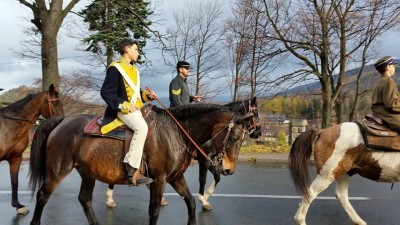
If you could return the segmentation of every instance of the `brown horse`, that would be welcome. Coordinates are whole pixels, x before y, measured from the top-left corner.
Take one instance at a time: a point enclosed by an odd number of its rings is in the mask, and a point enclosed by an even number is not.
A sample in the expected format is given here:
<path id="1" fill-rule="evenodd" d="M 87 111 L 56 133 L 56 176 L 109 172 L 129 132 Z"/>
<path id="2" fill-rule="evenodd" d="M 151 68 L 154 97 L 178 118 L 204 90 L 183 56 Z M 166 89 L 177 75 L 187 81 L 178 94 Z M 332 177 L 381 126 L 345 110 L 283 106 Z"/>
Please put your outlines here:
<path id="1" fill-rule="evenodd" d="M 310 130 L 303 133 L 297 137 L 290 150 L 290 170 L 295 185 L 297 189 L 303 197 L 296 214 L 294 218 L 297 224 L 301 225 L 305 225 L 307 212 L 314 199 L 332 183 L 336 181 L 336 197 L 340 202 L 353 224 L 362 225 L 367 224 L 356 212 L 350 203 L 348 193 L 349 183 L 349 179 L 352 175 L 357 174 L 361 176 L 374 181 L 392 183 L 400 181 L 400 152 L 396 151 L 389 152 L 380 150 L 372 150 L 366 148 L 359 126 L 353 122 L 346 122 L 320 130 Z M 311 184 L 308 166 L 311 155 L 314 156 L 316 170 L 318 175 Z"/>
<path id="2" fill-rule="evenodd" d="M 0 109 L 0 161 L 7 160 L 10 167 L 10 171 L 12 191 L 12 196 L 11 205 L 16 208 L 18 214 L 25 214 L 30 211 L 18 201 L 18 181 L 19 171 L 22 159 L 22 154 L 25 150 L 29 142 L 28 131 L 35 124 L 37 119 L 41 115 L 46 118 L 55 115 L 64 115 L 63 108 L 61 103 L 58 97 L 58 93 L 55 89 L 53 85 L 51 85 L 48 91 L 28 95 L 22 99 L 6 107 Z"/>
<path id="3" fill-rule="evenodd" d="M 81 115 L 81 116 L 62 118 L 51 118 L 45 121 L 37 130 L 33 139 L 30 162 L 30 176 L 31 186 L 34 191 L 40 183 L 40 187 L 37 193 L 37 200 L 31 225 L 38 225 L 45 205 L 58 184 L 75 168 L 81 176 L 82 181 L 79 199 L 90 225 L 99 225 L 92 207 L 92 194 L 96 180 L 111 184 L 127 184 L 126 171 L 122 163 L 124 153 L 122 141 L 113 139 L 88 136 L 83 133 L 83 126 L 94 116 L 90 115 Z M 184 174 L 192 159 L 194 146 L 178 127 L 165 110 L 153 108 L 150 115 L 155 118 L 155 129 L 149 141 L 145 142 L 144 155 L 147 166 L 148 176 L 154 180 L 150 185 L 149 224 L 153 225 L 157 223 L 160 209 L 160 203 L 166 183 L 170 184 L 184 200 L 187 206 L 189 218 L 187 224 L 192 225 L 196 224 L 195 209 L 195 200 L 187 186 Z M 255 114 L 251 113 L 243 117 L 222 106 L 201 104 L 202 105 L 191 105 L 170 109 L 172 113 L 196 143 L 200 145 L 211 139 L 216 152 L 212 159 L 221 173 L 230 174 L 234 173 L 238 155 L 245 133 L 244 128 Z"/>
<path id="4" fill-rule="evenodd" d="M 219 183 L 221 175 L 210 162 L 210 161 L 199 152 L 197 152 L 197 159 L 199 163 L 199 181 L 200 185 L 199 192 L 199 199 L 202 205 L 203 209 L 210 210 L 212 209 L 212 205 L 208 202 L 208 198 L 214 193 L 216 185 Z M 250 112 L 254 112 L 254 116 L 246 128 L 248 132 L 250 138 L 256 139 L 262 134 L 259 115 L 258 112 L 256 97 L 246 100 L 233 102 L 223 105 L 230 110 L 238 113 L 242 115 L 245 115 Z M 110 184 L 106 193 L 107 200 L 106 205 L 111 208 L 117 206 L 113 198 L 113 193 L 114 185 Z M 215 154 L 215 150 L 212 147 L 211 142 L 207 142 L 201 146 L 201 147 L 206 154 L 211 157 Z M 207 172 L 210 171 L 213 175 L 214 181 L 210 184 L 205 193 L 205 186 L 207 178 Z M 161 201 L 161 205 L 167 205 L 167 200 L 163 197 Z"/>

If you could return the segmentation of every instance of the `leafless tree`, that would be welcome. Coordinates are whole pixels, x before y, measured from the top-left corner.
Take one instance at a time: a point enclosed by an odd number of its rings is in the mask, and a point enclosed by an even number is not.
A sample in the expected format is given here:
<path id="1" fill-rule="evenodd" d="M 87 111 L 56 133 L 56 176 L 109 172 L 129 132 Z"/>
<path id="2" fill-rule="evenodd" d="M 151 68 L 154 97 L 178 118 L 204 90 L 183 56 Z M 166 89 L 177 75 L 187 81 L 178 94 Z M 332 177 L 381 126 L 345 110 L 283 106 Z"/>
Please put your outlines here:
<path id="1" fill-rule="evenodd" d="M 364 36 L 369 24 L 375 22 L 364 16 L 373 8 L 377 6 L 385 8 L 379 18 L 393 11 L 398 11 L 398 7 L 399 3 L 393 0 L 373 0 L 369 1 L 357 0 L 336 1 L 336 0 L 323 1 L 319 0 L 303 0 L 299 1 L 283 0 L 277 0 L 269 1 L 263 0 L 266 15 L 273 26 L 275 33 L 271 37 L 279 41 L 290 52 L 292 57 L 299 62 L 299 69 L 290 75 L 304 74 L 304 76 L 315 75 L 321 84 L 322 104 L 322 128 L 330 125 L 333 110 L 339 98 L 341 92 L 346 82 L 346 70 L 349 66 L 349 59 L 356 56 L 357 51 L 365 44 Z"/>
<path id="2" fill-rule="evenodd" d="M 270 74 L 277 69 L 280 64 L 276 62 L 281 60 L 284 51 L 278 48 L 277 42 L 267 36 L 274 30 L 264 14 L 260 9 L 263 1 L 257 0 L 237 0 L 232 9 L 232 16 L 226 22 L 224 33 L 225 39 L 225 48 L 227 49 L 230 60 L 230 66 L 231 74 L 227 76 L 232 82 L 232 89 L 233 101 L 240 99 L 239 94 L 246 94 L 245 88 L 248 87 L 247 95 L 252 97 L 258 94 L 264 94 L 270 90 L 272 84 Z M 238 88 L 242 88 L 241 92 Z"/>
<path id="3" fill-rule="evenodd" d="M 41 37 L 41 54 L 43 85 L 43 90 L 47 88 L 50 84 L 54 84 L 58 85 L 60 82 L 60 78 L 58 65 L 57 36 L 65 18 L 67 15 L 80 0 L 70 0 L 67 4 L 63 5 L 64 1 L 62 0 L 53 0 L 49 1 L 41 0 L 36 0 L 32 2 L 29 2 L 25 0 L 17 0 L 22 4 L 32 10 L 33 16 L 31 22 L 35 25 L 37 33 L 40 33 Z"/>
<path id="4" fill-rule="evenodd" d="M 194 95 L 202 95 L 203 97 L 210 98 L 214 97 L 224 90 L 224 86 L 216 85 L 218 79 L 222 77 L 220 69 L 225 63 L 222 59 L 220 45 L 222 34 L 220 24 L 222 17 L 222 1 L 218 0 L 199 1 L 192 1 L 187 3 L 187 9 L 174 13 L 175 25 L 168 29 L 167 32 L 169 47 L 169 53 L 174 61 L 167 61 L 171 66 L 180 60 L 186 60 L 190 62 L 194 62 L 194 76 L 189 78 L 189 82 L 194 86 Z"/>

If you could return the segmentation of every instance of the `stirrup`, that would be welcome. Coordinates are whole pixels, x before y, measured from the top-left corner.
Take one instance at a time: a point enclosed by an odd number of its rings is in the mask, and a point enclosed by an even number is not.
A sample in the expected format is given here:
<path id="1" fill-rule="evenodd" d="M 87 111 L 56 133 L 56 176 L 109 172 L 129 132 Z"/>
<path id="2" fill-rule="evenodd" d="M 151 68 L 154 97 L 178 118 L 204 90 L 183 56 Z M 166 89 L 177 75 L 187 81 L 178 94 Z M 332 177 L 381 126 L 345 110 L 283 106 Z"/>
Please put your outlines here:
<path id="1" fill-rule="evenodd" d="M 153 179 L 142 175 L 140 171 L 141 170 L 135 169 L 134 168 L 134 173 L 132 178 L 131 181 L 134 186 L 137 186 L 141 185 L 146 184 L 146 185 L 151 183 L 152 181 L 153 183 Z"/>

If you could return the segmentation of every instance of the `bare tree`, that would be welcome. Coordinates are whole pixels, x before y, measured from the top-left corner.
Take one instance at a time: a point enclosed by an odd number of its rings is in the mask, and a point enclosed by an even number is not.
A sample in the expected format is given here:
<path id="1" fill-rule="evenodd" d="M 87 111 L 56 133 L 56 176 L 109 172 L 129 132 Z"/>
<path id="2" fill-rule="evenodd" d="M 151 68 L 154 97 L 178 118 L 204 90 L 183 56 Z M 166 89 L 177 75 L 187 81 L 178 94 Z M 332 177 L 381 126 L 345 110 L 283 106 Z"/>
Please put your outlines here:
<path id="1" fill-rule="evenodd" d="M 361 36 L 360 41 L 363 43 L 358 53 L 357 57 L 352 57 L 356 64 L 360 65 L 359 68 L 360 68 L 357 75 L 356 88 L 354 96 L 354 100 L 349 113 L 348 118 L 349 121 L 353 121 L 355 117 L 355 113 L 358 106 L 359 98 L 364 95 L 366 91 L 361 90 L 361 79 L 364 74 L 364 69 L 366 64 L 370 62 L 370 56 L 374 57 L 377 56 L 369 51 L 373 49 L 378 47 L 377 44 L 378 44 L 376 40 L 386 32 L 396 26 L 400 22 L 400 18 L 399 5 L 392 9 L 392 1 L 374 1 L 370 3 L 370 10 L 363 12 L 362 19 L 363 20 L 359 22 L 365 23 L 365 27 Z"/>
<path id="2" fill-rule="evenodd" d="M 63 0 L 53 0 L 49 1 L 41 0 L 36 0 L 31 3 L 25 0 L 16 0 L 18 1 L 32 10 L 33 18 L 31 21 L 35 26 L 38 32 L 41 36 L 41 54 L 43 85 L 42 87 L 44 91 L 50 84 L 54 84 L 58 85 L 60 82 L 60 78 L 58 65 L 57 36 L 65 17 L 80 0 L 71 0 L 63 9 Z"/>
<path id="3" fill-rule="evenodd" d="M 202 95 L 203 97 L 210 98 L 214 97 L 224 90 L 224 87 L 220 85 L 215 85 L 222 76 L 220 70 L 224 63 L 222 59 L 220 46 L 222 34 L 220 24 L 222 17 L 222 1 L 216 1 L 210 0 L 206 1 L 189 2 L 186 10 L 179 11 L 174 13 L 175 25 L 167 30 L 169 47 L 169 53 L 175 61 L 168 64 L 173 65 L 180 60 L 194 61 L 194 80 L 192 84 L 196 95 Z M 188 81 L 192 81 L 191 77 Z"/>
<path id="4" fill-rule="evenodd" d="M 274 30 L 264 14 L 260 9 L 262 2 L 258 0 L 237 0 L 232 10 L 233 14 L 227 21 L 225 27 L 225 46 L 228 51 L 231 64 L 231 73 L 233 100 L 238 100 L 239 96 L 239 88 L 245 89 L 248 86 L 247 96 L 253 97 L 257 94 L 264 94 L 269 91 L 270 87 L 273 83 L 269 75 L 278 67 L 281 54 L 285 52 L 278 48 L 277 42 L 267 36 Z M 245 94 L 245 90 L 241 90 L 242 94 Z"/>
<path id="5" fill-rule="evenodd" d="M 311 75 L 316 76 L 321 85 L 322 103 L 322 127 L 329 126 L 335 105 L 346 82 L 346 71 L 349 61 L 363 45 L 366 42 L 361 39 L 364 33 L 370 20 L 364 20 L 363 16 L 366 12 L 371 11 L 372 2 L 381 6 L 385 6 L 386 11 L 392 11 L 397 10 L 399 3 L 393 0 L 376 0 L 371 1 L 355 0 L 338 1 L 334 0 L 325 1 L 317 0 L 303 1 L 279 0 L 269 1 L 263 0 L 267 17 L 272 24 L 275 32 L 271 37 L 281 42 L 281 43 L 299 63 L 300 69 L 291 74 L 296 75 L 301 73 L 307 76 Z"/>

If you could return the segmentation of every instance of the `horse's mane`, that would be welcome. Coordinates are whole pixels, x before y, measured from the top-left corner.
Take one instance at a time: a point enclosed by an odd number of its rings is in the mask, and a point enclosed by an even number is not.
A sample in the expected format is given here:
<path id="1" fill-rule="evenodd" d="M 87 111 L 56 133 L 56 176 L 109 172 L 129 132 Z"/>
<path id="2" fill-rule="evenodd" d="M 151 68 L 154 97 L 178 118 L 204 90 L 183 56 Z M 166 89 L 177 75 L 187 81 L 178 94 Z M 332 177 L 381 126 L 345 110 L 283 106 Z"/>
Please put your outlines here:
<path id="1" fill-rule="evenodd" d="M 188 118 L 192 118 L 206 113 L 217 112 L 221 112 L 232 111 L 227 107 L 222 105 L 214 104 L 188 104 L 190 105 L 178 106 L 180 107 L 175 107 L 168 109 L 174 116 L 180 118 L 184 120 Z M 159 115 L 167 115 L 167 114 L 166 110 L 159 108 L 153 108 L 153 112 L 154 111 Z"/>
<path id="2" fill-rule="evenodd" d="M 32 98 L 37 94 L 28 94 L 28 95 L 21 99 L 16 102 L 13 103 L 5 107 L 1 108 L 0 109 L 0 114 L 4 114 L 20 112 L 23 108 L 23 107 L 27 105 L 30 100 L 31 102 Z"/>
<path id="3" fill-rule="evenodd" d="M 245 104 L 247 108 L 248 106 L 246 105 L 250 105 L 250 100 L 240 100 L 242 101 L 237 101 L 228 103 L 224 105 L 226 107 L 232 110 L 238 111 L 242 111 L 245 110 Z M 257 104 L 255 101 L 255 105 L 257 106 Z"/>
<path id="4" fill-rule="evenodd" d="M 215 119 L 213 116 L 208 117 L 204 117 L 205 114 L 210 114 L 217 115 L 217 113 L 224 113 L 228 112 L 234 115 L 238 114 L 237 112 L 233 111 L 226 107 L 222 105 L 214 104 L 189 104 L 189 105 L 174 107 L 168 109 L 175 118 L 183 124 L 188 123 L 192 125 L 191 127 L 193 128 L 197 125 L 199 126 L 204 123 L 208 123 Z M 154 107 L 152 110 L 157 113 L 158 121 L 162 123 L 162 124 L 166 124 L 170 123 L 175 124 L 170 116 L 165 109 L 158 108 Z"/>

